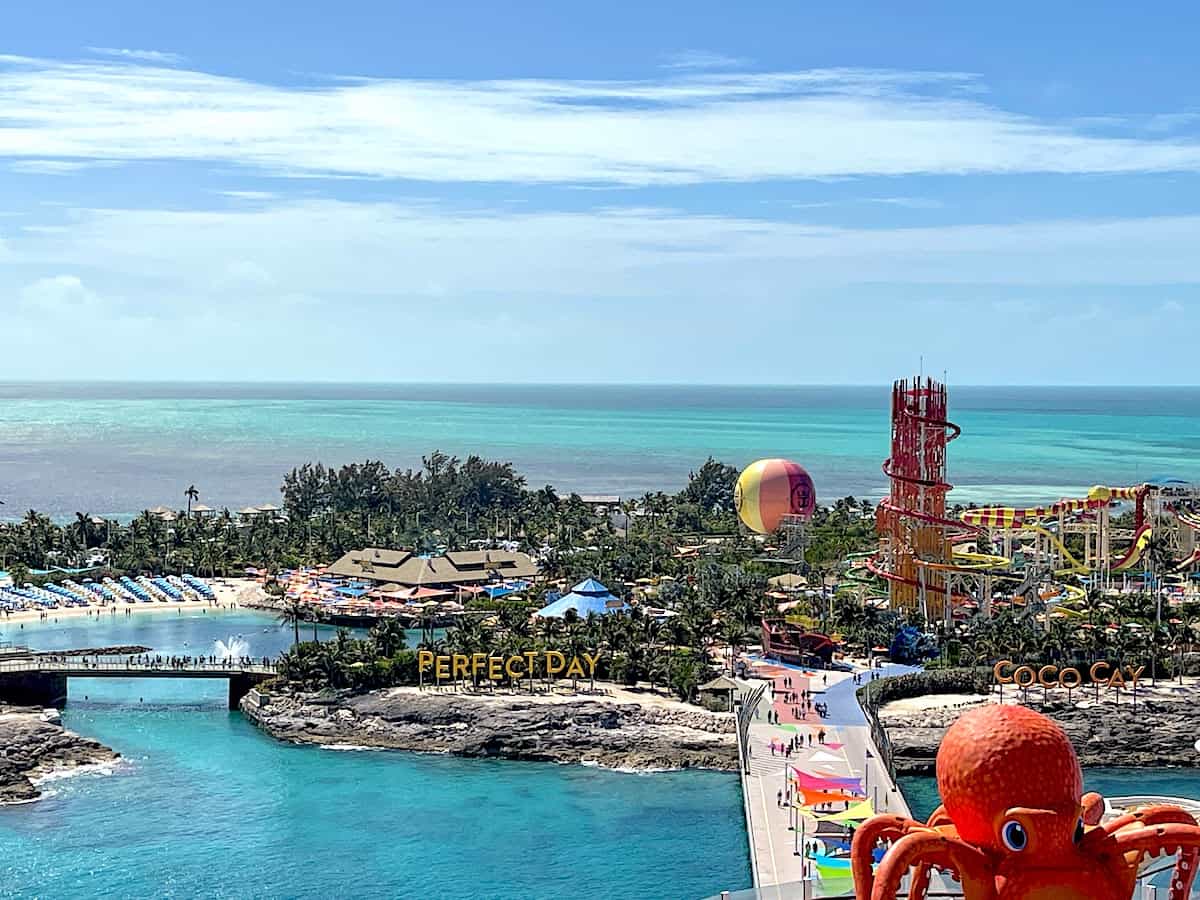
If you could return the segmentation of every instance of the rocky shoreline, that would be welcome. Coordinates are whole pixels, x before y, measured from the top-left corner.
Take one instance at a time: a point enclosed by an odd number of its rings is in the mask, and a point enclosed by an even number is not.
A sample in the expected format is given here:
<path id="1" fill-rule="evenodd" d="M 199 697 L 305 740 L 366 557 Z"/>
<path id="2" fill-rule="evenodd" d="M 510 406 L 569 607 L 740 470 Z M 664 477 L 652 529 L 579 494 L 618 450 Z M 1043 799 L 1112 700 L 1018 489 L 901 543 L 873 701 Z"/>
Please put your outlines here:
<path id="1" fill-rule="evenodd" d="M 0 804 L 27 802 L 42 796 L 37 782 L 44 777 L 83 766 L 114 762 L 120 758 L 118 753 L 98 742 L 81 736 L 64 728 L 55 709 L 0 706 Z"/>
<path id="2" fill-rule="evenodd" d="M 456 756 L 558 762 L 637 770 L 699 768 L 735 771 L 738 761 L 733 717 L 729 714 L 589 698 L 541 698 L 512 695 L 467 695 L 395 689 L 359 695 L 331 697 L 312 694 L 250 692 L 240 705 L 244 715 L 262 729 L 282 741 L 330 746 L 341 745 L 452 754 Z"/>
<path id="3" fill-rule="evenodd" d="M 1139 700 L 1137 704 L 1083 701 L 1073 702 L 1051 698 L 1049 702 L 1027 704 L 1058 722 L 1070 738 L 1083 767 L 1116 766 L 1143 767 L 1200 767 L 1200 755 L 1195 746 L 1200 734 L 1194 703 L 1184 700 Z M 890 704 L 879 710 L 879 723 L 887 730 L 897 775 L 933 775 L 937 749 L 947 728 L 967 706 L 925 710 L 917 712 L 889 710 Z"/>

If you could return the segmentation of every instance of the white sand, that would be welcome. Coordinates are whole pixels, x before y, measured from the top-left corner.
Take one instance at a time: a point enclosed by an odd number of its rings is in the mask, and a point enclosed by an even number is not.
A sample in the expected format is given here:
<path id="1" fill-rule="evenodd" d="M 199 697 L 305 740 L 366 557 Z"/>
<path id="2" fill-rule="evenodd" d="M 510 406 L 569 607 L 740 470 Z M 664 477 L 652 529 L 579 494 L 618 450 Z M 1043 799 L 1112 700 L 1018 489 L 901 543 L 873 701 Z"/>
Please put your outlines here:
<path id="1" fill-rule="evenodd" d="M 893 701 L 885 705 L 881 710 L 889 714 L 897 714 L 921 712 L 939 709 L 981 705 L 990 701 L 988 697 L 975 694 L 936 694 L 905 698 Z"/>
<path id="2" fill-rule="evenodd" d="M 40 621 L 44 615 L 46 621 L 81 618 L 91 618 L 97 620 L 123 615 L 127 609 L 135 614 L 170 612 L 190 609 L 237 608 L 264 597 L 261 587 L 254 579 L 231 578 L 208 581 L 216 596 L 214 601 L 174 601 L 130 604 L 123 601 L 103 605 L 99 602 L 86 606 L 59 607 L 46 610 L 24 610 L 5 615 L 0 621 L 9 622 L 19 622 Z"/>

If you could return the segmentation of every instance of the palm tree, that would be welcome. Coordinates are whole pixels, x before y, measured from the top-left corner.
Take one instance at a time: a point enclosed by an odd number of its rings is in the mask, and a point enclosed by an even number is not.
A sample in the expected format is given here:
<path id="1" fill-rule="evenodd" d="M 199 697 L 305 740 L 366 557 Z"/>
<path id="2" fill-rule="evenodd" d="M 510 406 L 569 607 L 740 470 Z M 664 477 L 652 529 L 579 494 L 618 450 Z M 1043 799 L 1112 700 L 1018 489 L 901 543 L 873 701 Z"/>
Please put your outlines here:
<path id="1" fill-rule="evenodd" d="M 380 620 L 371 628 L 369 636 L 374 643 L 380 655 L 387 658 L 392 657 L 406 646 L 406 634 L 402 623 L 394 617 L 388 617 Z"/>
<path id="2" fill-rule="evenodd" d="M 190 517 L 192 503 L 198 500 L 200 495 L 198 490 L 194 484 L 192 484 L 185 490 L 184 494 L 187 501 L 187 513 Z"/>
<path id="3" fill-rule="evenodd" d="M 300 644 L 299 626 L 304 617 L 305 607 L 299 596 L 290 598 L 286 598 L 280 612 L 279 619 L 280 624 L 291 624 L 294 629 L 294 646 Z"/>

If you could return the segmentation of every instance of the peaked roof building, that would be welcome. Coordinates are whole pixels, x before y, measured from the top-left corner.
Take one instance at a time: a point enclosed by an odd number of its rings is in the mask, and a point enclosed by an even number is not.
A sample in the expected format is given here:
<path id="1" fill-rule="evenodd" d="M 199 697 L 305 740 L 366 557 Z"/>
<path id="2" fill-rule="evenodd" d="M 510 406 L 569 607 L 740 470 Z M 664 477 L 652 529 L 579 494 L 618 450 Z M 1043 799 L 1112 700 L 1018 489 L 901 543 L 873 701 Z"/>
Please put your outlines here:
<path id="1" fill-rule="evenodd" d="M 327 569 L 327 574 L 366 581 L 406 586 L 471 585 L 503 580 L 536 578 L 539 574 L 537 563 L 525 553 L 498 550 L 456 551 L 439 556 L 424 557 L 407 550 L 390 550 L 378 548 L 366 548 L 348 552 Z"/>
<path id="2" fill-rule="evenodd" d="M 563 617 L 568 610 L 573 610 L 581 619 L 592 613 L 602 615 L 618 612 L 628 612 L 630 608 L 626 602 L 612 594 L 604 585 L 594 579 L 589 578 L 575 585 L 569 593 L 563 595 L 538 611 L 536 615 L 540 617 Z"/>

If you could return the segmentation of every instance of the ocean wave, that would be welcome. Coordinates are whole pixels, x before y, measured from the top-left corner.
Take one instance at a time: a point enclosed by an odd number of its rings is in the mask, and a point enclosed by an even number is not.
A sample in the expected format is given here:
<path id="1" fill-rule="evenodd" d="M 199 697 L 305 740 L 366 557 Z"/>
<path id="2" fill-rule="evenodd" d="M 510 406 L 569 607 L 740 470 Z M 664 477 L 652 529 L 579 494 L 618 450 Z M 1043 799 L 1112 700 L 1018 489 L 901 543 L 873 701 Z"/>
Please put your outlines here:
<path id="1" fill-rule="evenodd" d="M 318 745 L 321 749 L 339 751 L 360 751 L 381 752 L 386 750 L 387 748 L 375 746 L 351 744 L 352 743 L 336 743 L 332 744 L 322 744 Z"/>
<path id="2" fill-rule="evenodd" d="M 111 776 L 128 764 L 122 759 L 70 766 L 58 766 L 49 770 L 30 777 L 30 781 L 35 787 L 40 787 L 46 784 L 81 776 L 89 775 L 98 776 Z"/>
<path id="3" fill-rule="evenodd" d="M 590 768 L 601 768 L 611 772 L 636 775 L 646 775 L 682 771 L 678 768 L 652 766 L 648 767 L 640 767 L 622 766 L 608 767 L 601 764 L 598 760 L 586 759 L 580 759 L 579 765 Z M 565 761 L 561 764 L 571 765 Z"/>

